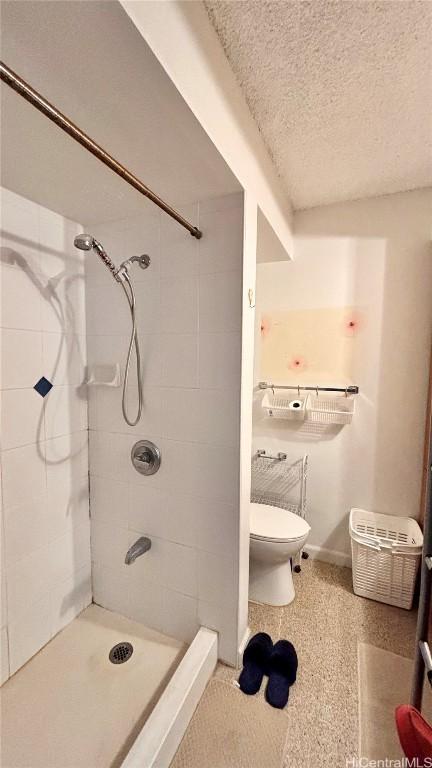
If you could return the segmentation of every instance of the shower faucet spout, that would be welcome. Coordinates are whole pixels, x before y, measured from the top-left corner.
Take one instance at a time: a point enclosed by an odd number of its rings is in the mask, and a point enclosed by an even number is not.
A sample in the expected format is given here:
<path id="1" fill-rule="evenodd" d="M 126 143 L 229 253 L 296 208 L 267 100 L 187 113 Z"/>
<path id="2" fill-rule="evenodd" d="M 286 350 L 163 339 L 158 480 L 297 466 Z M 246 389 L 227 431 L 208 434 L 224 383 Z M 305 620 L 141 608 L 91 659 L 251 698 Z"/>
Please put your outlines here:
<path id="1" fill-rule="evenodd" d="M 142 555 L 146 552 L 151 549 L 151 540 L 147 537 L 140 537 L 130 548 L 127 552 L 125 558 L 125 564 L 129 565 L 133 563 L 138 557 Z"/>

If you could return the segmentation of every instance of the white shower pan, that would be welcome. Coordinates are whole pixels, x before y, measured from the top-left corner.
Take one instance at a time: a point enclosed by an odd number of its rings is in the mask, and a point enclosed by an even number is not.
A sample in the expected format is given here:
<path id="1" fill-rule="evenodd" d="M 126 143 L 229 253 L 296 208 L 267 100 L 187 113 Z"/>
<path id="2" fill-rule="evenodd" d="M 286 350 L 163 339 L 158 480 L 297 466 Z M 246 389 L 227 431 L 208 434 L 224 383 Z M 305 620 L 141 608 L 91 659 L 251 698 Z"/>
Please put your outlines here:
<path id="1" fill-rule="evenodd" d="M 217 634 L 201 628 L 190 646 L 95 605 L 91 605 L 54 638 L 4 685 L 0 692 L 2 713 L 0 763 L 11 768 L 23 768 L 30 765 L 34 768 L 95 768 L 168 768 L 217 660 Z M 112 663 L 109 658 L 110 648 L 119 643 L 130 643 L 133 647 L 133 654 L 124 663 Z"/>

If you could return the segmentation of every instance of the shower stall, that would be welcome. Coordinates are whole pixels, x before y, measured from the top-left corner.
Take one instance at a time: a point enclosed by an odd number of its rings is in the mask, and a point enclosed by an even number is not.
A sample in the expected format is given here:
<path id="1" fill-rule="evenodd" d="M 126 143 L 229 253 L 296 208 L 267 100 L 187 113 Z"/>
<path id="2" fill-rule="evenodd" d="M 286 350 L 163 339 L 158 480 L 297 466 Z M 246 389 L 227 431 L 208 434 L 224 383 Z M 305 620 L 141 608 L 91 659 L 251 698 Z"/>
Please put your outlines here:
<path id="1" fill-rule="evenodd" d="M 2 444 L 2 618 L 1 622 L 2 700 L 2 762 L 10 768 L 167 765 L 218 657 L 234 666 L 245 628 L 239 620 L 240 389 L 242 345 L 243 245 L 243 190 L 118 2 L 50 3 L 2 2 L 2 203 L 1 212 Z M 106 43 L 94 56 L 77 52 L 76 42 L 94 28 Z"/>

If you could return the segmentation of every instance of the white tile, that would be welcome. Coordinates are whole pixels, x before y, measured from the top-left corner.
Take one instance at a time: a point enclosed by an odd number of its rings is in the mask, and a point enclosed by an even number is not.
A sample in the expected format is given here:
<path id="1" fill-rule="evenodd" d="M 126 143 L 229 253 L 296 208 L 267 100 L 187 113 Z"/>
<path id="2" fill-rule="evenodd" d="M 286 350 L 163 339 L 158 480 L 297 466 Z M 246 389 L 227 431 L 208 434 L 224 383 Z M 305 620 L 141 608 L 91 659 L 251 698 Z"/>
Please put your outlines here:
<path id="1" fill-rule="evenodd" d="M 9 675 L 9 658 L 8 635 L 7 628 L 5 627 L 1 629 L 0 640 L 0 686 L 8 679 Z"/>
<path id="2" fill-rule="evenodd" d="M 3 254 L 9 263 L 17 265 L 21 268 L 28 269 L 34 273 L 40 271 L 39 234 L 39 207 L 31 202 L 22 198 L 16 201 L 5 200 L 1 208 L 1 243 L 2 247 L 9 250 L 9 254 Z"/>
<path id="3" fill-rule="evenodd" d="M 104 524 L 92 521 L 91 528 L 91 553 L 92 561 L 110 568 L 118 568 L 124 563 L 125 557 L 129 547 L 129 534 L 127 529 L 109 524 Z"/>
<path id="4" fill-rule="evenodd" d="M 214 388 L 239 389 L 241 381 L 241 334 L 239 332 L 199 334 L 199 387 Z"/>
<path id="5" fill-rule="evenodd" d="M 39 206 L 29 199 L 22 196 L 3 186 L 0 186 L 0 213 L 3 222 L 3 213 L 6 206 L 13 206 L 22 209 L 38 210 Z"/>
<path id="6" fill-rule="evenodd" d="M 129 492 L 128 527 L 132 530 L 140 533 L 144 535 L 168 538 L 167 533 L 170 526 L 170 519 L 168 503 L 169 494 L 160 488 L 150 487 L 144 484 L 138 485 L 129 485 Z"/>
<path id="7" fill-rule="evenodd" d="M 234 271 L 221 273 L 201 275 L 199 281 L 199 327 L 201 333 L 214 333 L 240 331 L 241 327 L 242 305 L 242 273 Z"/>
<path id="8" fill-rule="evenodd" d="M 48 439 L 87 429 L 87 404 L 86 391 L 85 387 L 67 386 L 54 386 L 44 400 L 44 411 L 45 433 L 46 438 Z"/>
<path id="9" fill-rule="evenodd" d="M 159 585 L 136 578 L 136 571 L 130 571 L 126 615 L 133 620 L 141 622 L 147 626 L 159 631 L 163 631 L 163 622 L 165 613 L 163 606 L 166 593 L 165 589 Z"/>
<path id="10" fill-rule="evenodd" d="M 154 479 L 156 485 L 167 490 L 181 494 L 195 496 L 199 498 L 225 501 L 232 504 L 238 503 L 239 487 L 239 464 L 238 449 L 227 446 L 222 447 L 196 443 L 191 443 L 168 440 L 160 440 L 160 444 L 162 456 L 161 468 L 157 474 L 144 480 Z"/>
<path id="11" fill-rule="evenodd" d="M 51 542 L 49 546 L 49 556 L 51 563 L 53 578 L 53 584 L 66 580 L 79 570 L 85 567 L 90 567 L 90 522 L 88 519 L 86 522 L 73 527 L 70 531 Z"/>
<path id="12" fill-rule="evenodd" d="M 143 385 L 146 387 L 156 386 L 160 384 L 162 376 L 162 351 L 159 334 L 145 334 L 141 332 L 139 338 L 141 358 L 142 377 Z"/>
<path id="13" fill-rule="evenodd" d="M 43 288 L 42 281 L 38 289 L 39 280 L 30 272 L 15 267 L 4 266 L 2 270 L 1 283 L 1 327 L 6 328 L 37 330 L 41 330 L 41 292 Z"/>
<path id="14" fill-rule="evenodd" d="M 7 567 L 8 624 L 18 623 L 22 621 L 30 606 L 40 601 L 50 590 L 53 585 L 53 565 L 50 555 L 50 544 L 45 544 L 44 546 L 21 558 L 17 558 L 15 562 L 10 562 Z"/>
<path id="15" fill-rule="evenodd" d="M 238 574 L 236 573 L 235 564 L 232 559 L 211 553 L 199 551 L 198 556 L 198 595 L 200 600 L 222 606 L 237 604 L 238 580 Z"/>
<path id="16" fill-rule="evenodd" d="M 13 674 L 27 661 L 48 642 L 51 636 L 51 617 L 50 598 L 48 593 L 37 602 L 28 604 L 27 609 L 18 622 L 10 623 L 9 631 L 10 673 Z"/>
<path id="17" fill-rule="evenodd" d="M 129 306 L 125 295 L 119 283 L 111 279 L 111 282 L 94 288 L 90 287 L 86 288 L 86 307 L 87 329 L 88 334 L 105 335 L 126 335 L 130 334 L 131 322 Z"/>
<path id="18" fill-rule="evenodd" d="M 198 241 L 194 238 L 190 237 L 176 222 L 164 216 L 162 223 L 161 230 L 161 272 L 162 276 L 176 276 L 180 277 L 196 275 L 198 271 Z M 182 213 L 188 220 L 196 222 L 198 219 L 198 205 L 192 205 L 183 208 Z"/>
<path id="19" fill-rule="evenodd" d="M 112 364 L 119 363 L 123 369 L 127 351 L 129 338 L 127 334 L 123 336 L 117 335 L 93 335 L 89 333 L 87 337 L 87 352 L 88 364 Z"/>
<path id="20" fill-rule="evenodd" d="M 189 496 L 182 495 L 176 492 L 167 493 L 167 499 L 164 511 L 165 531 L 164 537 L 169 540 L 192 547 L 196 545 L 198 533 L 198 522 L 200 517 L 203 512 L 202 507 L 202 501 L 193 496 Z"/>
<path id="21" fill-rule="evenodd" d="M 48 278 L 67 272 L 84 272 L 84 254 L 74 247 L 74 238 L 81 230 L 79 225 L 48 209 L 41 207 L 39 217 L 39 239 L 41 255 L 41 271 Z"/>
<path id="22" fill-rule="evenodd" d="M 76 476 L 71 471 L 71 476 L 65 478 L 63 473 L 48 473 L 47 502 L 47 513 L 49 521 L 50 537 L 55 538 L 71 531 L 74 527 L 84 523 L 89 520 L 89 501 L 88 478 Z"/>
<path id="23" fill-rule="evenodd" d="M 101 364 L 119 364 L 123 378 L 130 336 L 104 335 L 88 335 L 87 340 L 88 365 Z M 139 340 L 142 369 L 142 379 L 145 387 L 160 384 L 160 370 L 161 364 L 160 339 L 157 334 L 139 333 Z M 131 374 L 131 382 L 134 377 L 135 364 L 132 357 Z"/>
<path id="24" fill-rule="evenodd" d="M 201 514 L 197 515 L 196 528 L 196 543 L 199 548 L 215 554 L 220 554 L 234 558 L 238 548 L 238 523 L 239 511 L 238 506 L 226 502 L 209 499 L 198 501 Z"/>
<path id="25" fill-rule="evenodd" d="M 92 568 L 92 580 L 93 598 L 94 602 L 101 606 L 124 615 L 128 615 L 128 579 L 127 566 L 122 565 L 117 568 L 103 566 L 97 563 L 93 563 Z"/>
<path id="26" fill-rule="evenodd" d="M 47 498 L 44 496 L 32 498 L 28 503 L 17 506 L 6 508 L 4 512 L 5 544 L 5 552 L 6 562 L 12 566 L 16 561 L 29 556 L 47 544 L 51 536 L 50 518 L 47 509 Z"/>
<path id="27" fill-rule="evenodd" d="M 93 387 L 92 392 L 95 408 L 96 421 L 92 422 L 92 427 L 107 432 L 115 432 L 136 434 L 136 427 L 129 426 L 125 421 L 122 410 L 123 387 L 116 388 L 102 387 Z M 161 394 L 158 388 L 144 388 L 142 412 L 140 424 L 145 424 L 147 433 L 154 435 L 160 434 L 160 426 Z M 127 412 L 133 420 L 137 414 L 138 398 L 134 369 L 132 367 L 127 390 L 126 404 Z"/>
<path id="28" fill-rule="evenodd" d="M 159 476 L 158 485 L 165 488 L 170 491 L 186 495 L 194 495 L 196 491 L 197 475 L 198 469 L 197 465 L 199 452 L 203 449 L 203 446 L 198 444 L 167 440 L 163 444 L 161 467 L 155 478 Z"/>
<path id="29" fill-rule="evenodd" d="M 136 318 L 139 337 L 141 338 L 142 334 L 149 334 L 158 332 L 160 325 L 160 283 L 159 276 L 151 271 L 151 267 L 144 271 L 137 266 L 134 269 L 133 276 L 137 270 L 148 277 L 144 281 L 138 282 L 133 279 L 133 284 L 136 302 Z M 131 321 L 129 316 L 129 322 L 128 331 L 130 334 L 131 325 Z"/>
<path id="30" fill-rule="evenodd" d="M 89 459 L 90 473 L 102 477 L 107 477 L 114 480 L 127 481 L 133 476 L 131 471 L 132 467 L 130 460 L 130 453 L 134 440 L 131 436 L 120 434 L 113 435 L 105 432 L 96 432 L 92 430 L 89 433 Z M 134 474 L 139 478 L 138 472 Z"/>
<path id="31" fill-rule="evenodd" d="M 232 270 L 241 270 L 243 258 L 243 212 L 240 207 L 226 210 L 201 213 L 200 218 L 200 227 L 205 234 L 199 242 L 199 268 L 200 274 L 222 272 Z"/>
<path id="32" fill-rule="evenodd" d="M 46 465 L 47 467 L 47 485 L 50 490 L 61 484 L 69 490 L 73 490 L 73 484 L 88 474 L 88 439 L 87 432 L 83 431 L 54 438 L 46 441 L 44 445 Z"/>
<path id="33" fill-rule="evenodd" d="M 225 445 L 235 445 L 239 443 L 240 420 L 240 410 L 239 395 L 238 391 L 220 390 L 174 389 L 162 390 L 162 424 L 161 435 L 169 439 Z"/>
<path id="34" fill-rule="evenodd" d="M 46 476 L 44 455 L 40 445 L 33 444 L 2 452 L 3 486 L 3 499 L 5 508 L 31 502 L 35 498 L 43 496 L 46 489 Z"/>
<path id="35" fill-rule="evenodd" d="M 198 382 L 198 338 L 196 334 L 179 335 L 173 334 L 162 334 L 159 338 L 160 347 L 161 373 L 160 383 L 165 386 L 184 387 L 196 387 Z"/>
<path id="36" fill-rule="evenodd" d="M 30 389 L 5 390 L 0 394 L 1 408 L 1 445 L 3 450 L 17 447 L 36 442 L 44 439 L 44 423 L 43 410 L 45 400 L 31 387 Z"/>
<path id="37" fill-rule="evenodd" d="M 88 485 L 88 457 L 87 432 L 84 431 L 46 441 L 44 446 L 46 461 L 48 509 L 50 516 L 50 524 L 54 532 L 60 536 L 73 527 L 88 520 L 89 516 Z"/>
<path id="38" fill-rule="evenodd" d="M 50 594 L 51 602 L 51 630 L 53 636 L 68 624 L 83 610 L 92 602 L 91 574 L 90 563 L 65 580 L 54 584 Z"/>
<path id="39" fill-rule="evenodd" d="M 196 599 L 180 594 L 171 590 L 166 590 L 164 594 L 163 607 L 163 612 L 162 631 L 169 635 L 185 642 L 191 642 L 199 628 L 197 617 L 197 603 Z"/>
<path id="40" fill-rule="evenodd" d="M 176 277 L 174 278 L 161 278 L 161 306 L 160 325 L 162 332 L 167 333 L 184 334 L 197 332 L 198 312 L 198 281 L 196 277 Z"/>
<path id="41" fill-rule="evenodd" d="M 1 365 L 2 375 L 2 389 L 32 388 L 44 373 L 42 361 L 42 336 L 40 332 L 5 329 L 2 333 Z"/>
<path id="42" fill-rule="evenodd" d="M 229 446 L 220 447 L 202 444 L 197 447 L 195 469 L 195 481 L 194 486 L 196 495 L 203 498 L 226 501 L 232 504 L 238 503 L 239 491 L 239 453 L 238 448 Z"/>
<path id="43" fill-rule="evenodd" d="M 73 333 L 82 335 L 86 333 L 86 314 L 84 278 L 83 274 L 61 273 L 59 276 L 44 280 L 44 289 L 41 301 L 41 325 L 43 330 L 56 333 Z"/>
<path id="44" fill-rule="evenodd" d="M 84 336 L 72 334 L 46 333 L 42 335 L 43 357 L 43 363 L 44 375 L 50 380 L 52 384 L 59 386 L 68 385 L 73 385 L 78 386 L 83 384 L 85 378 L 86 360 L 86 340 Z"/>
<path id="45" fill-rule="evenodd" d="M 160 540 L 160 583 L 164 586 L 168 588 L 193 597 L 197 595 L 197 553 L 196 549 L 168 541 Z"/>
<path id="46" fill-rule="evenodd" d="M 128 504 L 129 488 L 128 484 L 107 478 L 100 478 L 96 476 L 91 476 L 90 481 L 90 509 L 92 522 L 101 523 L 107 525 L 118 526 L 126 528 L 128 524 Z"/>

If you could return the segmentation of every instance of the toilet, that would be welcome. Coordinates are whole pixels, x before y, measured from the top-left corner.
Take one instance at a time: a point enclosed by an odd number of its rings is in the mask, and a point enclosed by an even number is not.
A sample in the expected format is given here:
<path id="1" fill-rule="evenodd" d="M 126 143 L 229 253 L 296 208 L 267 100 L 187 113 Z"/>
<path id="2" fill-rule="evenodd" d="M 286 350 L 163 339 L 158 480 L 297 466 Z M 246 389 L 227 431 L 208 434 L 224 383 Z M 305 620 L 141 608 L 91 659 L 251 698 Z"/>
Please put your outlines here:
<path id="1" fill-rule="evenodd" d="M 291 566 L 291 559 L 304 547 L 310 531 L 310 526 L 302 517 L 290 511 L 281 508 L 259 503 L 250 503 L 250 567 L 249 596 L 250 600 L 275 606 L 282 606 L 291 603 L 295 596 Z"/>

